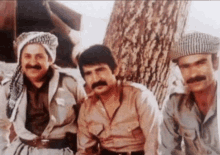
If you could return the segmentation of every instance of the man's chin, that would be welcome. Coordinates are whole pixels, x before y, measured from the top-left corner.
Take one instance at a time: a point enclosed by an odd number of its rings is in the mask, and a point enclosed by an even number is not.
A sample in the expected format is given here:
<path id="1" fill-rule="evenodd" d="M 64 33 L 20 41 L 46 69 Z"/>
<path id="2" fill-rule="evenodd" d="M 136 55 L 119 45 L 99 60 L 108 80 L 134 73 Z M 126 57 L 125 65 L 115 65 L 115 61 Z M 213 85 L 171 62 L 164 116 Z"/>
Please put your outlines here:
<path id="1" fill-rule="evenodd" d="M 44 76 L 42 74 L 36 73 L 38 74 L 34 73 L 36 74 L 26 74 L 26 76 L 30 81 L 34 81 L 38 82 L 42 81 L 42 80 Z"/>
<path id="2" fill-rule="evenodd" d="M 105 87 L 101 86 L 100 87 L 96 87 L 94 90 L 94 92 L 98 95 L 102 95 L 106 93 L 107 91 L 107 89 Z"/>
<path id="3" fill-rule="evenodd" d="M 191 85 L 190 88 L 192 92 L 200 92 L 206 89 L 206 87 L 200 83 L 200 85 L 198 82 L 197 84 Z"/>

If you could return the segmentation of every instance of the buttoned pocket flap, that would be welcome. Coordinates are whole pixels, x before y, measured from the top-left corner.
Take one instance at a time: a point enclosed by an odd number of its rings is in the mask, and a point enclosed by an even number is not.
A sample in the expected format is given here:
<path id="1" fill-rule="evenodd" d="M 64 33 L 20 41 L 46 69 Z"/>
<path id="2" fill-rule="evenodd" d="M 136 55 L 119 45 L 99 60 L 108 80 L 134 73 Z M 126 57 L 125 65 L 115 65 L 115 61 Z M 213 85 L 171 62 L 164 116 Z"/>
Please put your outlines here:
<path id="1" fill-rule="evenodd" d="M 71 92 L 69 92 L 63 88 L 59 88 L 57 92 L 56 97 L 55 99 L 58 105 L 63 106 L 72 106 L 76 104 L 75 98 Z"/>
<path id="2" fill-rule="evenodd" d="M 180 127 L 180 134 L 184 137 L 189 139 L 194 140 L 196 136 L 196 130 L 195 129 L 191 129 L 182 127 Z"/>
<path id="3" fill-rule="evenodd" d="M 97 136 L 101 134 L 101 133 L 104 129 L 104 126 L 101 124 L 91 124 L 89 127 L 89 132 L 92 133 L 92 134 Z"/>
<path id="4" fill-rule="evenodd" d="M 65 100 L 62 98 L 56 98 L 56 100 L 57 104 L 61 106 L 65 106 Z"/>

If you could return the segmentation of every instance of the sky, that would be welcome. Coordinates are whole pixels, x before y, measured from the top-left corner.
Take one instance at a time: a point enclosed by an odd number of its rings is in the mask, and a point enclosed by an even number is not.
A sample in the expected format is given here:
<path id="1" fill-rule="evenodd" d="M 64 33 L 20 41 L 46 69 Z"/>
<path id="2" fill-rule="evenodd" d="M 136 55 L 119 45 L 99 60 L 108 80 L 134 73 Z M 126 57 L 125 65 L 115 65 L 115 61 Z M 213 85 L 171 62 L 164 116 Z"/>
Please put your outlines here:
<path id="1" fill-rule="evenodd" d="M 215 36 L 220 37 L 220 1 L 192 1 L 191 6 L 189 12 L 187 24 L 185 33 L 186 32 L 187 33 L 195 31 L 198 31 L 211 34 Z"/>
<path id="2" fill-rule="evenodd" d="M 82 14 L 82 25 L 81 29 L 82 33 L 82 43 L 84 47 L 85 48 L 86 48 L 94 44 L 101 44 L 103 43 L 103 39 L 105 35 L 106 30 L 110 17 L 114 3 L 114 1 L 58 1 L 61 3 L 81 14 Z"/>
<path id="3" fill-rule="evenodd" d="M 82 20 L 83 24 L 82 31 L 83 29 L 82 41 L 85 47 L 87 47 L 96 43 L 102 43 L 106 30 L 108 23 L 112 10 L 114 3 L 114 1 L 61 1 L 59 2 L 82 14 L 83 15 L 83 19 Z M 220 1 L 192 1 L 191 4 L 189 11 L 187 23 L 185 31 L 185 33 L 189 33 L 194 31 L 198 31 L 211 34 L 220 37 L 220 17 L 219 19 L 220 11 Z"/>

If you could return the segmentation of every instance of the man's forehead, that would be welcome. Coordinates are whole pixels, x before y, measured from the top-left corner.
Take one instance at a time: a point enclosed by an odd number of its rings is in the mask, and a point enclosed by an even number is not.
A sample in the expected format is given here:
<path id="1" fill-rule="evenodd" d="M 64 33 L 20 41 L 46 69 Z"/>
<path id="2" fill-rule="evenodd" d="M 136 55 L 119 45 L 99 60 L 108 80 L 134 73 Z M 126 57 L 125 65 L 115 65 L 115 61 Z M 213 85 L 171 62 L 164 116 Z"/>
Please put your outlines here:
<path id="1" fill-rule="evenodd" d="M 108 65 L 109 64 L 103 63 L 97 63 L 99 64 L 94 64 L 84 65 L 83 68 L 85 70 L 94 70 L 100 68 L 109 68 L 110 69 Z"/>
<path id="2" fill-rule="evenodd" d="M 189 64 L 196 63 L 196 62 L 204 59 L 208 60 L 209 58 L 211 61 L 211 54 L 196 54 L 192 55 L 184 56 L 178 59 L 178 65 L 185 64 Z"/>
<path id="3" fill-rule="evenodd" d="M 22 51 L 22 53 L 32 54 L 45 53 L 46 55 L 46 51 L 43 45 L 36 43 L 32 43 L 34 44 L 29 44 L 25 45 Z"/>

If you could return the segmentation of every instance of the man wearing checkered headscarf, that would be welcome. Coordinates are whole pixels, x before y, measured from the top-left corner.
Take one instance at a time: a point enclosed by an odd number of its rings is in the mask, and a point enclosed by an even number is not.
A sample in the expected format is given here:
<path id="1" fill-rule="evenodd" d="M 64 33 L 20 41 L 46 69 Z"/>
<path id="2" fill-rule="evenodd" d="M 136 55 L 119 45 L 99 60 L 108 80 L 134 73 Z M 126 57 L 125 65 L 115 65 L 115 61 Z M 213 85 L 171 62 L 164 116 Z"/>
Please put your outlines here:
<path id="1" fill-rule="evenodd" d="M 170 59 L 177 64 L 180 69 L 184 82 L 184 86 L 177 86 L 173 88 L 164 105 L 162 110 L 163 114 L 163 117 L 161 125 L 161 133 L 162 139 L 161 152 L 165 155 L 172 154 L 207 155 L 209 154 L 214 155 L 220 154 L 220 144 L 219 131 L 220 127 L 219 111 L 219 103 L 218 105 L 220 93 L 217 88 L 217 79 L 214 72 L 218 70 L 218 62 L 219 60 L 217 55 L 220 48 L 220 39 L 205 33 L 194 32 L 183 36 L 178 42 L 174 44 L 174 49 L 170 53 Z"/>
<path id="2" fill-rule="evenodd" d="M 77 112 L 73 109 L 82 101 L 85 96 L 85 92 L 82 85 L 80 85 L 75 78 L 59 71 L 59 68 L 53 64 L 56 57 L 56 49 L 58 45 L 58 41 L 56 36 L 47 32 L 28 32 L 20 35 L 14 42 L 15 49 L 17 53 L 18 63 L 17 68 L 14 75 L 10 81 L 5 81 L 0 89 L 0 99 L 1 97 L 0 107 L 1 111 L 0 116 L 0 155 L 7 155 L 11 154 L 18 155 L 49 155 L 54 154 L 67 155 L 71 155 L 74 153 L 70 150 L 70 146 L 68 141 L 69 135 L 75 135 L 77 130 L 76 121 Z M 9 129 L 12 123 L 17 136 L 17 137 L 10 145 L 8 141 Z"/>

